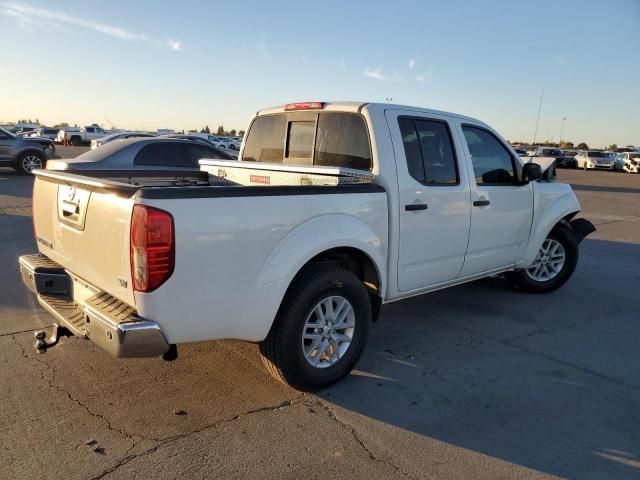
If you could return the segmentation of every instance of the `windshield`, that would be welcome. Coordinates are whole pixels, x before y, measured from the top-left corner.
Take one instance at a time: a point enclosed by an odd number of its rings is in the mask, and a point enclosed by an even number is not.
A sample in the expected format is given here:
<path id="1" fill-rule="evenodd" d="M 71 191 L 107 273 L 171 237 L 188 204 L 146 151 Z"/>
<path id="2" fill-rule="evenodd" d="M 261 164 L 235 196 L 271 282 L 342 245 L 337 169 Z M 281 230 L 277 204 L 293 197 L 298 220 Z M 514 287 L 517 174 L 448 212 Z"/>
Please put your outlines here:
<path id="1" fill-rule="evenodd" d="M 543 155 L 546 156 L 561 156 L 562 154 L 561 150 L 557 149 L 544 149 L 543 151 Z"/>
<path id="2" fill-rule="evenodd" d="M 17 136 L 7 130 L 3 128 L 0 128 L 0 132 L 1 131 L 7 135 L 13 138 L 17 138 L 15 137 Z"/>
<path id="3" fill-rule="evenodd" d="M 606 158 L 607 156 L 604 152 L 590 151 L 589 153 L 588 151 L 588 156 L 591 157 L 602 158 Z"/>

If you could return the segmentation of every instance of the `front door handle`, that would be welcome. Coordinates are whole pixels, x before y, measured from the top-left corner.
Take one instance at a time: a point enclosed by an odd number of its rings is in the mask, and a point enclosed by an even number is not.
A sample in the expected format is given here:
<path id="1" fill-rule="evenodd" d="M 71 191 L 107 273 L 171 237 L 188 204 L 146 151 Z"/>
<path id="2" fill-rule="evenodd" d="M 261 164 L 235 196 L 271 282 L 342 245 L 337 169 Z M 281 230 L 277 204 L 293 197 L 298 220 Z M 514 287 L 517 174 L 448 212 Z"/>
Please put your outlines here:
<path id="1" fill-rule="evenodd" d="M 488 200 L 475 200 L 477 201 L 473 201 L 473 206 L 486 206 L 490 205 L 490 201 Z"/>
<path id="2" fill-rule="evenodd" d="M 408 211 L 412 211 L 425 210 L 428 208 L 427 204 L 409 204 L 405 205 L 405 210 Z"/>

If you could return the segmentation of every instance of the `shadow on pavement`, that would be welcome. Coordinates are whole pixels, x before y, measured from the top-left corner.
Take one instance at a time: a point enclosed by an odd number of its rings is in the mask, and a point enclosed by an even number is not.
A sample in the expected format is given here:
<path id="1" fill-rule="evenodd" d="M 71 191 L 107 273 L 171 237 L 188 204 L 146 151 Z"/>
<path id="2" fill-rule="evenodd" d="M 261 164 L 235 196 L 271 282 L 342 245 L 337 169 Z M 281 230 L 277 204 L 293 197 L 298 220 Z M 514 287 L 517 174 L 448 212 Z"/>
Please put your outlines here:
<path id="1" fill-rule="evenodd" d="M 640 188 L 615 187 L 605 186 L 598 186 L 575 184 L 571 184 L 572 189 L 578 191 L 602 192 L 613 193 L 621 193 L 636 194 L 640 193 Z"/>
<path id="2" fill-rule="evenodd" d="M 490 278 L 384 307 L 379 325 L 373 325 L 369 346 L 351 377 L 320 394 L 322 398 L 347 410 L 423 436 L 553 475 L 576 478 L 629 478 L 640 475 L 640 416 L 637 407 L 640 397 L 640 355 L 637 348 L 640 337 L 637 307 L 623 303 L 640 284 L 636 267 L 640 262 L 640 245 L 588 240 L 589 249 L 599 249 L 602 260 L 584 255 L 574 276 L 561 290 L 545 295 L 529 295 L 512 292 L 501 278 Z M 627 281 L 629 288 L 619 288 Z"/>

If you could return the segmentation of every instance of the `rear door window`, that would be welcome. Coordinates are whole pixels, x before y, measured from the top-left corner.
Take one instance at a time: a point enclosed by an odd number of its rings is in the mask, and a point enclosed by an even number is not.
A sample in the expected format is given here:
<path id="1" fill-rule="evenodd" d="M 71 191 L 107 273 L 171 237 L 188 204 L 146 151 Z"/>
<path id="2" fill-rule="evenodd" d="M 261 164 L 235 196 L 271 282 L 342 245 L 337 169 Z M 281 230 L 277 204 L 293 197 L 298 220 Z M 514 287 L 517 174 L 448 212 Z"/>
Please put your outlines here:
<path id="1" fill-rule="evenodd" d="M 191 160 L 194 166 L 199 166 L 198 161 L 203 158 L 210 159 L 223 159 L 227 160 L 233 158 L 217 149 L 194 143 L 186 146 Z"/>
<path id="2" fill-rule="evenodd" d="M 198 167 L 197 161 L 195 162 L 187 155 L 187 151 L 184 143 L 160 142 L 155 143 L 151 143 L 142 148 L 135 158 L 134 165 L 147 166 L 179 167 L 181 168 Z"/>

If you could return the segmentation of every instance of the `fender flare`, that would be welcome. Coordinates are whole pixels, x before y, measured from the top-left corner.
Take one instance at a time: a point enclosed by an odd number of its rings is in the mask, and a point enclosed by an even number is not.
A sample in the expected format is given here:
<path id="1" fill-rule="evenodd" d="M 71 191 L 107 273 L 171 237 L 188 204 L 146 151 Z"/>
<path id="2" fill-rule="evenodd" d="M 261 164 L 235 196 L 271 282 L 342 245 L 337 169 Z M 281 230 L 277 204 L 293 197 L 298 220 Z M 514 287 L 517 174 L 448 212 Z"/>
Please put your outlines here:
<path id="1" fill-rule="evenodd" d="M 384 296 L 386 285 L 386 256 L 387 240 L 377 235 L 371 226 L 359 218 L 343 214 L 328 214 L 311 219 L 295 228 L 284 237 L 268 257 L 258 274 L 255 288 L 262 306 L 265 320 L 264 338 L 268 332 L 286 293 L 295 277 L 308 262 L 321 253 L 338 248 L 353 248 L 365 254 L 376 268 L 380 284 L 380 295 Z M 386 223 L 382 231 L 387 232 Z"/>
<path id="2" fill-rule="evenodd" d="M 568 192 L 558 196 L 542 208 L 540 212 L 536 212 L 528 244 L 521 260 L 516 264 L 516 268 L 523 268 L 531 264 L 545 239 L 553 228 L 560 222 L 570 218 L 581 210 L 580 206 L 573 191 L 569 190 Z"/>

